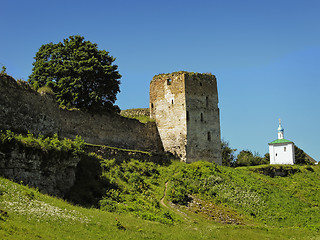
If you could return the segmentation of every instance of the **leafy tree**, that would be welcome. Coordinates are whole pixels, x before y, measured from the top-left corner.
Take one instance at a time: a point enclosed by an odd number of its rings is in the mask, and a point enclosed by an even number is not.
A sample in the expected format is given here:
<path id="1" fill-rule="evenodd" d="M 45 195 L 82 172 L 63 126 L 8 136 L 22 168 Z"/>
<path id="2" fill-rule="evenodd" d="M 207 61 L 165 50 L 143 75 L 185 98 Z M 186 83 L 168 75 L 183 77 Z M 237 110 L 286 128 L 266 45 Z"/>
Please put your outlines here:
<path id="1" fill-rule="evenodd" d="M 295 155 L 295 162 L 296 164 L 307 165 L 313 165 L 314 163 L 310 161 L 306 154 L 303 150 L 296 146 L 294 147 Z"/>
<path id="2" fill-rule="evenodd" d="M 231 149 L 229 146 L 229 142 L 228 142 L 224 140 L 221 141 L 222 157 L 222 165 L 227 166 L 234 166 L 235 160 L 234 151 L 235 153 L 236 149 Z"/>
<path id="3" fill-rule="evenodd" d="M 266 162 L 262 164 L 266 164 L 270 163 L 270 155 L 271 154 L 267 153 L 264 155 L 263 161 Z"/>
<path id="4" fill-rule="evenodd" d="M 267 158 L 267 153 L 264 158 L 260 157 L 257 153 L 253 154 L 252 153 L 252 152 L 247 150 L 243 150 L 238 154 L 236 162 L 236 166 L 253 166 L 257 165 L 268 164 L 269 162 L 269 160 Z"/>
<path id="5" fill-rule="evenodd" d="M 46 86 L 52 88 L 56 96 L 57 102 L 62 106 L 70 108 L 74 107 L 94 111 L 103 109 L 112 111 L 120 109 L 113 104 L 116 100 L 116 94 L 120 91 L 119 87 L 121 75 L 117 71 L 118 65 L 111 65 L 115 60 L 107 51 L 98 49 L 96 44 L 84 40 L 84 37 L 78 36 L 71 36 L 63 41 L 56 44 L 50 43 L 42 45 L 36 55 L 32 74 L 29 77 L 29 82 L 36 90 L 41 87 Z"/>
<path id="6" fill-rule="evenodd" d="M 252 164 L 253 159 L 253 155 L 251 151 L 246 150 L 242 150 L 237 156 L 236 162 L 236 166 L 251 166 Z"/>

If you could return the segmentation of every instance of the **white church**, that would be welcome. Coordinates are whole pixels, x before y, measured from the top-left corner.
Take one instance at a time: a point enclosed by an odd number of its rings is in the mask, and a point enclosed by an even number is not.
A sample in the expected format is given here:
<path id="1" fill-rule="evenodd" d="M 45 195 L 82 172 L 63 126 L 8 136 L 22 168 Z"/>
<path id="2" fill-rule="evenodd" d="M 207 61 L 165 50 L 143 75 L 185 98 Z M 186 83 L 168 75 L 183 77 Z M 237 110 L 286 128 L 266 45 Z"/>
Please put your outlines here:
<path id="1" fill-rule="evenodd" d="M 281 120 L 279 119 L 278 135 L 278 139 L 269 143 L 270 164 L 291 164 L 291 165 L 295 164 L 295 162 L 294 143 L 291 141 L 284 139 L 284 130 L 282 126 L 281 125 Z"/>

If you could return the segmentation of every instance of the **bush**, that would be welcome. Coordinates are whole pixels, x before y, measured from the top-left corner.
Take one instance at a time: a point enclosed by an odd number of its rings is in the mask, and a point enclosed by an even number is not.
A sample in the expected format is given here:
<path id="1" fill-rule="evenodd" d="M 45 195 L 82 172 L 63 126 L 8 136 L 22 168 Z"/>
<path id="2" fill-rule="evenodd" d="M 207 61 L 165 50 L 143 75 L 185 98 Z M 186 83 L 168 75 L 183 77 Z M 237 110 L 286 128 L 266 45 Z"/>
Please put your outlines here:
<path id="1" fill-rule="evenodd" d="M 169 194 L 169 198 L 173 203 L 183 205 L 187 205 L 187 204 L 190 200 L 187 190 L 183 187 L 175 185 L 170 189 Z"/>

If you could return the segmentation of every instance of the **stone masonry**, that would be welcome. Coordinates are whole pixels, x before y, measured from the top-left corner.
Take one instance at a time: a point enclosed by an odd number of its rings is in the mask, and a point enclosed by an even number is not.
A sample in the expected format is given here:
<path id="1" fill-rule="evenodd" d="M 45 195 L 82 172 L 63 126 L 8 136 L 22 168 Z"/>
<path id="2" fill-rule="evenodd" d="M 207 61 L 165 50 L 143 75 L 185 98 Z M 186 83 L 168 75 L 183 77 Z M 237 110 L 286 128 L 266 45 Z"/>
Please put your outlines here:
<path id="1" fill-rule="evenodd" d="M 221 165 L 221 151 L 220 128 L 217 85 L 215 76 L 211 74 L 204 74 L 184 72 L 177 72 L 175 73 L 158 75 L 153 78 L 150 85 L 150 114 L 151 118 L 155 119 L 157 126 L 165 151 L 171 152 L 183 161 L 187 163 L 203 160 L 216 163 Z"/>
<path id="2" fill-rule="evenodd" d="M 0 128 L 9 129 L 25 132 L 29 131 L 34 134 L 51 135 L 57 132 L 59 136 L 74 139 L 78 134 L 88 143 L 103 145 L 128 149 L 142 150 L 154 152 L 163 152 L 162 143 L 158 133 L 154 122 L 142 123 L 137 120 L 123 117 L 117 114 L 110 114 L 106 113 L 96 114 L 92 114 L 78 110 L 72 110 L 60 109 L 52 95 L 42 95 L 30 89 L 27 83 L 20 81 L 16 81 L 12 78 L 8 76 L 0 76 Z"/>

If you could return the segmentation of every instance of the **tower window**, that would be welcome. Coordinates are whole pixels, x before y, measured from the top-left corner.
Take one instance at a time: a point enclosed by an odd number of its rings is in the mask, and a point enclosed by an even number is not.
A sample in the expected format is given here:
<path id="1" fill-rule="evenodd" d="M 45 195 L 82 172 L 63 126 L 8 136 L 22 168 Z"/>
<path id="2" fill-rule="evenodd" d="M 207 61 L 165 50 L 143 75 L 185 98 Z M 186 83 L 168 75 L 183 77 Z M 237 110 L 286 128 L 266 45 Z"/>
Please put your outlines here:
<path id="1" fill-rule="evenodd" d="M 172 79 L 167 79 L 167 85 L 171 85 L 172 83 Z"/>
<path id="2" fill-rule="evenodd" d="M 153 108 L 154 107 L 152 102 L 151 104 L 151 108 Z"/>
<path id="3" fill-rule="evenodd" d="M 203 120 L 203 112 L 202 114 L 201 112 L 200 117 L 201 123 Z"/>
<path id="4" fill-rule="evenodd" d="M 189 111 L 186 112 L 186 118 L 188 122 L 189 120 Z"/>
<path id="5" fill-rule="evenodd" d="M 173 98 L 171 102 L 173 105 L 174 101 Z"/>
<path id="6" fill-rule="evenodd" d="M 207 95 L 206 97 L 206 107 L 208 107 L 209 103 L 209 99 Z"/>
<path id="7" fill-rule="evenodd" d="M 211 133 L 209 132 L 208 131 L 207 136 L 208 141 L 211 141 Z"/>

